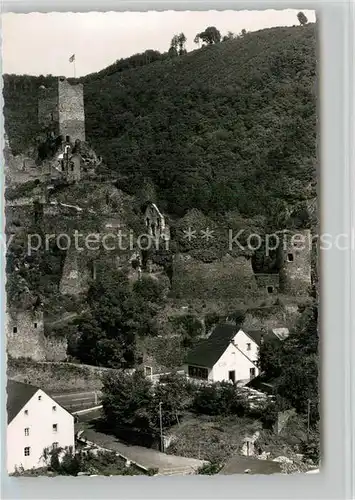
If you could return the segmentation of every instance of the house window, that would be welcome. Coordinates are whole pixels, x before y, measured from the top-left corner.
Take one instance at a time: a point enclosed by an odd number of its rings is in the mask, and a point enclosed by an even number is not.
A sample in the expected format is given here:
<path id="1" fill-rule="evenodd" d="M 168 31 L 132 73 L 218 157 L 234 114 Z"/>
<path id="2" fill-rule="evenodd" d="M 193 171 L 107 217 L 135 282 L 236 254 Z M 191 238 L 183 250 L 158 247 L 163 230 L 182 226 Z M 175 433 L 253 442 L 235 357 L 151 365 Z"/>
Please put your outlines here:
<path id="1" fill-rule="evenodd" d="M 255 368 L 250 368 L 250 378 L 254 378 L 255 376 Z"/>
<path id="2" fill-rule="evenodd" d="M 28 415 L 28 410 L 24 410 L 24 414 L 27 415 Z"/>
<path id="3" fill-rule="evenodd" d="M 66 142 L 69 143 L 70 141 L 70 137 L 68 134 L 66 137 Z"/>
<path id="4" fill-rule="evenodd" d="M 290 252 L 287 256 L 287 260 L 290 262 L 293 262 L 294 260 L 294 255 L 291 253 Z"/>
<path id="5" fill-rule="evenodd" d="M 17 327 L 13 327 L 13 333 L 17 333 Z"/>
<path id="6" fill-rule="evenodd" d="M 188 373 L 189 377 L 193 378 L 202 379 L 208 379 L 208 369 L 199 367 L 189 366 L 188 369 Z"/>
<path id="7" fill-rule="evenodd" d="M 30 447 L 25 447 L 24 450 L 24 456 L 30 456 Z"/>
<path id="8" fill-rule="evenodd" d="M 25 436 L 29 436 L 29 428 L 25 428 L 24 431 Z"/>
<path id="9" fill-rule="evenodd" d="M 53 424 L 52 426 L 53 432 L 57 432 L 58 428 L 58 425 L 57 424 Z"/>
<path id="10" fill-rule="evenodd" d="M 228 379 L 232 381 L 234 384 L 235 382 L 235 371 L 229 371 L 229 374 Z"/>
<path id="11" fill-rule="evenodd" d="M 56 406 L 52 406 L 52 411 L 56 411 L 57 409 L 57 407 Z"/>
<path id="12" fill-rule="evenodd" d="M 34 328 L 37 328 L 37 322 L 34 323 Z"/>
<path id="13" fill-rule="evenodd" d="M 249 343 L 245 344 L 247 345 L 247 351 L 250 351 L 251 349 L 251 344 Z"/>
<path id="14" fill-rule="evenodd" d="M 274 293 L 273 292 L 273 286 L 268 286 L 267 288 L 267 292 L 270 294 Z"/>

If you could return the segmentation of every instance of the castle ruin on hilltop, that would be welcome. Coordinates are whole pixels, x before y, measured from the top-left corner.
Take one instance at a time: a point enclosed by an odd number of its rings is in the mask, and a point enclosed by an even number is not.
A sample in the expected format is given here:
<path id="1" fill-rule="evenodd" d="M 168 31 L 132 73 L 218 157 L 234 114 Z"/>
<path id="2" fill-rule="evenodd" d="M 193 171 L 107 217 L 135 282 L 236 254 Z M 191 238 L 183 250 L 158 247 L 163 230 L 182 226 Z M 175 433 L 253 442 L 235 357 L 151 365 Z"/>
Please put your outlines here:
<path id="1" fill-rule="evenodd" d="M 63 215 L 64 206 L 69 210 L 82 208 L 49 201 L 49 186 L 54 178 L 66 183 L 79 182 L 100 164 L 100 160 L 86 142 L 83 84 L 70 84 L 64 77 L 60 77 L 53 88 L 46 89 L 43 85 L 39 90 L 38 109 L 38 120 L 42 128 L 42 148 L 43 158 L 36 164 L 34 158 L 27 160 L 24 155 L 13 157 L 6 137 L 5 165 L 17 171 L 30 172 L 32 177 L 46 181 L 32 191 L 30 197 L 9 199 L 6 206 L 7 232 L 12 234 L 34 222 L 43 224 L 47 217 Z M 280 249 L 278 274 L 255 274 L 250 259 L 243 256 L 235 257 L 227 253 L 220 259 L 205 262 L 185 253 L 176 253 L 172 259 L 171 293 L 174 298 L 207 300 L 232 299 L 261 299 L 273 296 L 285 295 L 296 305 L 299 299 L 308 297 L 312 284 L 311 269 L 312 235 L 309 229 L 297 232 L 305 237 L 304 246 L 293 238 L 294 231 L 282 231 L 284 238 Z M 73 249 L 66 252 L 59 287 L 60 294 L 77 296 L 85 293 L 91 281 L 96 279 L 96 265 L 103 257 L 109 266 L 134 268 L 134 279 L 139 279 L 142 271 L 159 276 L 165 272 L 156 263 L 154 267 L 149 259 L 145 263 L 141 252 L 128 250 L 123 256 L 113 252 L 101 255 L 97 252 L 79 253 Z M 44 337 L 43 311 L 19 310 L 7 315 L 7 353 L 14 358 L 27 356 L 37 360 L 66 359 L 66 341 Z M 170 228 L 156 204 L 150 201 L 142 207 L 141 221 L 144 229 L 149 237 L 167 243 L 170 239 Z M 111 222 L 98 229 L 98 233 L 119 232 L 123 225 L 121 220 L 114 228 Z"/>
<path id="2" fill-rule="evenodd" d="M 83 84 L 70 84 L 65 77 L 59 77 L 55 86 L 48 89 L 43 86 L 39 88 L 38 111 L 38 121 L 46 135 L 45 141 L 41 144 L 39 154 L 50 172 L 51 179 L 64 179 L 69 183 L 78 181 L 85 175 L 93 172 L 101 161 L 86 143 L 85 126 L 85 118 Z"/>

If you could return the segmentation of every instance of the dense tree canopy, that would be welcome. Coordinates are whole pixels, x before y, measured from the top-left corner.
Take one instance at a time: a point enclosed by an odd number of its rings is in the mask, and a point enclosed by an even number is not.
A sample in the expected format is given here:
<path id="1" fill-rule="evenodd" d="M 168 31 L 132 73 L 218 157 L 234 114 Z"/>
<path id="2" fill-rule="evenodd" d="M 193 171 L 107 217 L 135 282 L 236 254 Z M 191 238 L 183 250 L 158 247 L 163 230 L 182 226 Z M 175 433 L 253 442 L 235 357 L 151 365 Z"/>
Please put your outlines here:
<path id="1" fill-rule="evenodd" d="M 127 426 L 143 434 L 158 435 L 160 427 L 160 414 L 159 405 L 161 408 L 162 426 L 166 429 L 177 423 L 188 402 L 189 389 L 185 379 L 178 376 L 167 376 L 165 380 L 154 387 L 149 379 L 144 376 L 142 372 L 136 371 L 131 375 L 124 372 L 106 376 L 103 381 L 103 407 L 106 423 L 112 430 Z"/>
<path id="2" fill-rule="evenodd" d="M 193 207 L 212 214 L 236 210 L 244 217 L 263 215 L 276 224 L 280 216 L 301 201 L 317 195 L 306 188 L 315 181 L 316 163 L 316 25 L 308 24 L 300 27 L 275 28 L 245 34 L 225 43 L 213 43 L 182 56 L 173 58 L 150 51 L 121 61 L 98 73 L 81 79 L 84 83 L 87 137 L 113 174 L 128 179 L 124 187 L 136 194 L 148 177 L 155 187 L 161 207 L 165 212 L 180 216 Z M 48 86 L 52 84 L 54 77 L 18 77 L 7 75 L 4 84 L 5 106 L 5 126 L 12 145 L 18 152 L 36 136 L 38 88 L 41 82 Z"/>
<path id="3" fill-rule="evenodd" d="M 201 39 L 203 43 L 210 44 L 217 43 L 221 41 L 221 34 L 217 28 L 213 26 L 212 26 L 205 28 L 205 31 L 201 32 L 196 35 L 195 40 Z"/>
<path id="4" fill-rule="evenodd" d="M 272 380 L 278 396 L 286 401 L 300 413 L 305 415 L 310 409 L 310 416 L 313 426 L 319 421 L 319 359 L 318 316 L 317 305 L 305 309 L 294 332 L 282 342 L 267 341 L 260 347 L 259 360 L 260 368 L 265 377 Z"/>
<path id="5" fill-rule="evenodd" d="M 134 366 L 138 361 L 136 347 L 136 341 L 138 337 L 153 336 L 157 333 L 156 315 L 158 311 L 158 305 L 162 298 L 162 290 L 159 283 L 149 278 L 145 278 L 131 286 L 125 275 L 110 269 L 99 272 L 96 279 L 92 284 L 89 290 L 87 299 L 90 310 L 77 321 L 79 336 L 77 342 L 73 343 L 73 352 L 69 353 L 79 358 L 83 362 L 90 364 L 119 368 L 123 367 L 128 368 Z"/>

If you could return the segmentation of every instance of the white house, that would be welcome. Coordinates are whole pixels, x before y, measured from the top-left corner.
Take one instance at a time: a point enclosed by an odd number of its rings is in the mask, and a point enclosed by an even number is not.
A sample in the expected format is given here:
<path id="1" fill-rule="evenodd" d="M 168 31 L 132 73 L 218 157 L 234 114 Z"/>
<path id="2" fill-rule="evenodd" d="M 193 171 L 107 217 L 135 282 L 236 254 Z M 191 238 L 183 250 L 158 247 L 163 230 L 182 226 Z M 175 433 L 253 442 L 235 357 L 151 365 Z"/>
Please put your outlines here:
<path id="1" fill-rule="evenodd" d="M 12 473 L 19 468 L 28 469 L 41 467 L 45 465 L 43 458 L 43 450 L 48 447 L 72 447 L 74 452 L 74 417 L 41 389 L 33 386 L 8 379 L 7 386 L 7 414 L 8 418 L 7 435 L 7 473 Z"/>
<path id="2" fill-rule="evenodd" d="M 259 374 L 257 363 L 259 347 L 263 341 L 264 337 L 271 336 L 277 339 L 278 337 L 272 332 L 267 333 L 260 331 L 244 331 L 232 324 L 218 324 L 209 337 L 199 342 L 187 355 L 184 366 L 184 370 L 187 376 L 192 379 L 207 380 L 213 382 L 230 381 L 243 384 L 248 382 Z"/>

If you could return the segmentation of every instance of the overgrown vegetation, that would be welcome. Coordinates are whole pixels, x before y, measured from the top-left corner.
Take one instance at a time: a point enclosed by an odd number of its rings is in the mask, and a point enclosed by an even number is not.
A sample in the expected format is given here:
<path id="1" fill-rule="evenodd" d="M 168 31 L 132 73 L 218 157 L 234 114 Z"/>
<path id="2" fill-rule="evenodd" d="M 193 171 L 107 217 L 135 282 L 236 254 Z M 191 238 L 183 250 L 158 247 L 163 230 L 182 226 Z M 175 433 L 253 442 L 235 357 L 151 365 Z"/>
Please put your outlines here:
<path id="1" fill-rule="evenodd" d="M 125 188 L 136 193 L 144 181 L 149 178 L 156 187 L 163 211 L 180 216 L 190 209 L 196 208 L 213 215 L 236 209 L 247 218 L 265 214 L 272 225 L 282 225 L 285 214 L 300 202 L 315 195 L 315 188 L 306 189 L 315 182 L 316 154 L 316 103 L 315 99 L 316 53 L 315 24 L 297 27 L 268 29 L 251 33 L 220 43 L 214 43 L 179 57 L 171 57 L 147 52 L 117 63 L 108 69 L 84 79 L 87 137 L 112 171 L 126 177 Z M 8 74 L 5 78 L 5 124 L 13 150 L 20 150 L 35 137 L 37 90 L 40 84 L 51 85 L 54 77 L 17 77 Z"/>
<path id="2" fill-rule="evenodd" d="M 157 323 L 156 318 L 160 302 L 163 302 L 163 290 L 159 283 L 148 277 L 134 283 L 132 288 L 125 274 L 102 266 L 97 269 L 96 279 L 92 283 L 87 295 L 88 311 L 75 321 L 77 328 L 77 337 L 75 342 L 71 342 L 70 354 L 74 356 L 82 362 L 89 364 L 114 368 L 130 368 L 139 363 L 139 354 L 136 350 L 136 344 L 137 338 L 147 336 L 155 336 L 157 332 Z"/>
<path id="3" fill-rule="evenodd" d="M 12 475 L 17 476 L 37 476 L 50 474 L 54 476 L 76 476 L 80 473 L 84 473 L 88 475 L 99 475 L 103 476 L 122 475 L 132 476 L 133 475 L 143 475 L 143 473 L 131 467 L 126 467 L 124 460 L 120 458 L 113 452 L 98 452 L 78 450 L 75 454 L 71 448 L 50 447 L 43 450 L 43 458 L 46 465 L 40 469 L 29 470 L 18 470 Z"/>

